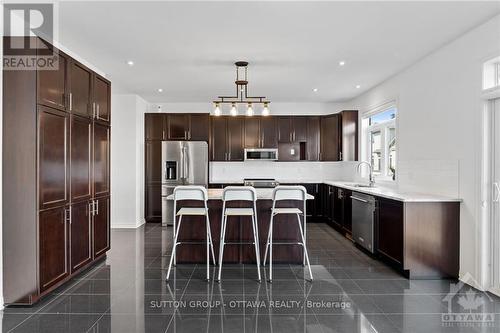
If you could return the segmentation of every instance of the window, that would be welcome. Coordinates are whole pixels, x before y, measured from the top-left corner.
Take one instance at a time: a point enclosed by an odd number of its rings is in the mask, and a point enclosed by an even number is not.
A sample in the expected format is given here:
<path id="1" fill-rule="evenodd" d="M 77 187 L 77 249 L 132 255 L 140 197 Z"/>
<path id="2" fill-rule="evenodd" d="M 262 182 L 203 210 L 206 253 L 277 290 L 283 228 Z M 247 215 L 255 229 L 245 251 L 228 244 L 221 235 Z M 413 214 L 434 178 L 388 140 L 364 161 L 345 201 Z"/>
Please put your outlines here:
<path id="1" fill-rule="evenodd" d="M 364 118 L 362 123 L 363 127 L 363 134 L 364 138 L 363 142 L 365 145 L 362 150 L 367 159 L 372 165 L 374 175 L 379 178 L 390 180 L 395 180 L 397 161 L 397 148 L 396 125 L 396 120 L 397 110 L 393 103 L 381 108 L 378 108 L 373 111 L 368 113 L 368 116 Z"/>
<path id="2" fill-rule="evenodd" d="M 488 89 L 500 87 L 500 56 L 495 58 L 488 61 L 483 64 L 483 89 L 487 90 Z"/>

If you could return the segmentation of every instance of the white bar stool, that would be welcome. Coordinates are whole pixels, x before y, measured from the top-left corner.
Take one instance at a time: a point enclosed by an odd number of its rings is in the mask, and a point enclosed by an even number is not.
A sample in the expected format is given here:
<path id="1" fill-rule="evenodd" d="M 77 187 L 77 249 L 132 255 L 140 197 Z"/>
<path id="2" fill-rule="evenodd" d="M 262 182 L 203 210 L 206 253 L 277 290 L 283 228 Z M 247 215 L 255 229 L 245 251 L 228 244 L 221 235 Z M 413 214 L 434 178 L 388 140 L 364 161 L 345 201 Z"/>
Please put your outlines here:
<path id="1" fill-rule="evenodd" d="M 173 195 L 174 195 L 174 207 L 173 211 L 174 215 L 173 225 L 174 235 L 174 240 L 172 253 L 167 273 L 166 279 L 168 282 L 170 276 L 171 268 L 175 261 L 176 251 L 177 246 L 184 242 L 178 242 L 178 238 L 183 216 L 205 216 L 206 232 L 206 251 L 207 259 L 206 263 L 207 275 L 207 282 L 209 279 L 209 274 L 210 252 L 211 252 L 213 261 L 215 265 L 215 257 L 213 247 L 207 203 L 208 196 L 207 191 L 203 186 L 185 185 L 187 186 L 179 186 L 175 187 Z M 203 201 L 205 207 L 183 207 L 177 211 L 177 201 L 183 201 L 181 200 L 199 201 Z M 177 228 L 176 225 L 177 215 L 179 218 L 179 222 Z M 193 242 L 189 242 L 190 244 L 194 244 Z"/>
<path id="2" fill-rule="evenodd" d="M 274 243 L 281 245 L 301 245 L 304 250 L 303 266 L 307 262 L 311 282 L 313 279 L 311 268 L 306 245 L 306 199 L 307 193 L 305 187 L 301 186 L 277 186 L 273 192 L 273 203 L 269 228 L 263 264 L 265 266 L 267 255 L 269 249 L 269 259 L 270 267 L 269 282 L 272 282 L 272 262 L 273 234 L 273 224 L 274 216 L 281 214 L 296 214 L 301 239 L 301 242 L 286 242 Z M 286 201 L 284 200 L 293 201 L 303 201 L 303 210 L 293 207 L 276 207 L 276 203 L 279 201 Z M 300 215 L 303 215 L 303 227 L 301 220 Z"/>
<path id="3" fill-rule="evenodd" d="M 254 244 L 257 263 L 258 281 L 261 281 L 260 264 L 260 256 L 258 236 L 257 216 L 256 203 L 257 197 L 255 189 L 249 186 L 228 186 L 224 188 L 222 197 L 223 203 L 220 243 L 218 281 L 221 281 L 221 274 L 223 258 L 224 244 Z M 225 240 L 227 221 L 229 216 L 246 216 L 251 217 L 251 221 L 253 230 L 253 235 L 254 241 L 249 243 L 237 242 L 226 243 Z M 252 202 L 252 208 L 226 208 L 226 203 L 232 201 L 243 201 Z"/>

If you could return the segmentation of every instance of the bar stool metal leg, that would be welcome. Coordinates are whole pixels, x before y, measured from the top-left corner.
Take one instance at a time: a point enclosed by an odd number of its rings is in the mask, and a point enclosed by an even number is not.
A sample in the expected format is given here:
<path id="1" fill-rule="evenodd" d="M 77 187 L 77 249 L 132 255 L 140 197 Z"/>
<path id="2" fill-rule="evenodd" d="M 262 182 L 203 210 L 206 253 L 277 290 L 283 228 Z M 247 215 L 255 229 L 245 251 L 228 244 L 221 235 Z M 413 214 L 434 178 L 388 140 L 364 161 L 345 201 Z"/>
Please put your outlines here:
<path id="1" fill-rule="evenodd" d="M 307 263 L 310 276 L 310 281 L 313 281 L 313 278 L 310 263 L 306 245 L 302 225 L 301 223 L 299 214 L 297 214 L 297 220 L 300 232 L 301 239 L 304 252 L 304 255 Z"/>
<path id="2" fill-rule="evenodd" d="M 254 236 L 254 242 L 256 258 L 256 261 L 258 273 L 258 279 L 259 283 L 261 281 L 260 264 L 260 256 L 258 242 L 258 229 L 256 221 L 256 213 L 254 210 L 254 215 L 252 215 L 252 224 Z"/>
<path id="3" fill-rule="evenodd" d="M 266 242 L 265 254 L 263 262 L 263 266 L 265 266 L 268 252 L 268 248 L 270 244 L 271 230 L 271 226 L 272 220 L 274 215 L 272 211 L 271 213 L 271 220 L 269 230 L 268 229 L 268 234 Z"/>
<path id="4" fill-rule="evenodd" d="M 209 227 L 210 229 L 208 214 L 206 216 L 206 275 L 206 280 L 209 281 L 209 274 L 210 256 L 210 234 Z"/>
<path id="5" fill-rule="evenodd" d="M 208 213 L 208 211 L 206 217 L 207 215 L 208 227 L 208 234 L 210 242 L 211 251 L 213 264 L 216 265 L 215 254 L 214 255 L 213 241 L 211 233 L 210 221 Z"/>
<path id="6" fill-rule="evenodd" d="M 223 210 L 223 217 L 221 229 L 220 247 L 219 254 L 219 265 L 218 276 L 217 280 L 220 281 L 221 279 L 221 272 L 223 260 L 223 256 L 225 239 L 226 227 L 227 221 L 227 217 L 225 214 L 225 210 Z"/>
<path id="7" fill-rule="evenodd" d="M 272 282 L 272 267 L 273 261 L 272 257 L 273 239 L 273 223 L 274 215 L 273 213 L 271 219 L 270 224 L 270 228 L 269 247 L 269 268 L 270 272 L 269 277 L 270 275 L 269 282 Z"/>
<path id="8" fill-rule="evenodd" d="M 179 233 L 182 220 L 182 215 L 180 215 L 179 218 L 179 222 L 177 228 L 178 229 L 174 229 L 175 232 L 173 249 L 171 255 L 169 266 L 167 273 L 166 279 L 168 282 L 170 276 L 171 268 L 174 262 L 176 254 L 176 248 L 178 244 L 177 242 L 178 240 Z"/>

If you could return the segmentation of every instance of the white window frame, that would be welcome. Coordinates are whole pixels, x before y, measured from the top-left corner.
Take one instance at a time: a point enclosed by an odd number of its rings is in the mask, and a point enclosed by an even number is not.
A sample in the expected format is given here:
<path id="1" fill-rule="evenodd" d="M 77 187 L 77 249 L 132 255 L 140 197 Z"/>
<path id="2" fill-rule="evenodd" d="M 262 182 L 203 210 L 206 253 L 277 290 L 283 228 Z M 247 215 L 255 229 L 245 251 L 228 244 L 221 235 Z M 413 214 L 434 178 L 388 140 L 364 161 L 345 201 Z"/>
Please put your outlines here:
<path id="1" fill-rule="evenodd" d="M 380 131 L 381 133 L 382 154 L 380 172 L 375 172 L 373 173 L 376 180 L 388 181 L 393 182 L 394 180 L 389 170 L 389 128 L 395 128 L 396 152 L 396 178 L 397 180 L 398 152 L 398 148 L 399 146 L 397 125 L 398 109 L 395 101 L 392 101 L 371 109 L 362 115 L 362 146 L 362 155 L 366 161 L 368 161 L 371 165 L 371 133 Z M 377 114 L 387 111 L 392 108 L 396 108 L 396 114 L 395 118 L 384 122 L 372 125 L 369 125 L 369 118 Z"/>

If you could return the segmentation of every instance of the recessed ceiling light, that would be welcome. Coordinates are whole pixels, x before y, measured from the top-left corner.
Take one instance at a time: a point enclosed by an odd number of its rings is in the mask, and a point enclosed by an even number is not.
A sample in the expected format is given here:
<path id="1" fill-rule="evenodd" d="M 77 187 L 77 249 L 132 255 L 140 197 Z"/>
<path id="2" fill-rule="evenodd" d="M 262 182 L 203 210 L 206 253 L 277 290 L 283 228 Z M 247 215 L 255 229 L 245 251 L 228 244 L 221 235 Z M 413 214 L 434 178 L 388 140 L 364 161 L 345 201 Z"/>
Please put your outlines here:
<path id="1" fill-rule="evenodd" d="M 134 64 L 134 62 L 130 60 L 128 62 L 127 60 L 127 64 L 130 66 L 133 66 Z"/>
<path id="2" fill-rule="evenodd" d="M 163 90 L 164 89 L 160 88 L 159 87 L 158 92 L 162 93 L 160 92 L 163 92 Z"/>
<path id="3" fill-rule="evenodd" d="M 362 87 L 360 85 L 356 85 L 356 89 L 360 89 Z"/>
<path id="4" fill-rule="evenodd" d="M 345 61 L 339 61 L 339 66 L 344 66 L 345 65 Z"/>
<path id="5" fill-rule="evenodd" d="M 313 90 L 312 88 L 313 92 L 318 92 L 318 88 L 313 88 Z"/>

